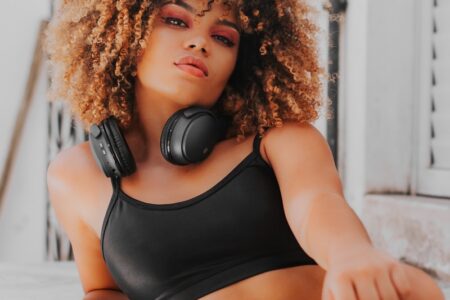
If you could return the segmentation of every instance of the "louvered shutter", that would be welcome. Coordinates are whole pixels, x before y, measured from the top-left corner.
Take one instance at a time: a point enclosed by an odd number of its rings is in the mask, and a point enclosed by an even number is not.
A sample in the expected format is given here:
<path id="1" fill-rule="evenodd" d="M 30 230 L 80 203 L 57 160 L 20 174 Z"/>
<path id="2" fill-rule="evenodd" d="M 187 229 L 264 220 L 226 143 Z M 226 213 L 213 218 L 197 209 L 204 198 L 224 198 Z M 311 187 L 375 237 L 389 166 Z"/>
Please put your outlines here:
<path id="1" fill-rule="evenodd" d="M 450 0 L 427 0 L 419 2 L 423 5 L 421 12 L 422 18 L 420 23 L 422 32 L 419 41 L 421 50 L 419 55 L 421 62 L 419 69 L 420 81 L 419 112 L 420 116 L 418 125 L 420 130 L 417 192 L 421 194 L 450 197 Z"/>

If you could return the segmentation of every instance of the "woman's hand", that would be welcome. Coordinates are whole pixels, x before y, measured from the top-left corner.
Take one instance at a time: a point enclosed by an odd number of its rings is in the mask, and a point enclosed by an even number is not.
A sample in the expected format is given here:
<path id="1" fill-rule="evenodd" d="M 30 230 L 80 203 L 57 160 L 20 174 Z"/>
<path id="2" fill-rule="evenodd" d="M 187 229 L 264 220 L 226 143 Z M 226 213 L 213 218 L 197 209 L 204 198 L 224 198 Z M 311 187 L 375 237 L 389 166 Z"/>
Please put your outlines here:
<path id="1" fill-rule="evenodd" d="M 410 281 L 404 264 L 394 259 L 386 253 L 367 245 L 355 248 L 349 247 L 350 251 L 334 255 L 330 262 L 324 282 L 322 293 L 322 300 L 405 300 L 411 294 L 413 287 Z"/>

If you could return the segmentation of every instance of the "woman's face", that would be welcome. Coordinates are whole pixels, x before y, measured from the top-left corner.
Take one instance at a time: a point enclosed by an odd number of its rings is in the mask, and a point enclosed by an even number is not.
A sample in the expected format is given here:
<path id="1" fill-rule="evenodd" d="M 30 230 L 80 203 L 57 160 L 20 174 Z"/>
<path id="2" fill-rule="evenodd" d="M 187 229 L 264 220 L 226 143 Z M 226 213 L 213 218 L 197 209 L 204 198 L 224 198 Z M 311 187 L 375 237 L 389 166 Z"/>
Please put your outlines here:
<path id="1" fill-rule="evenodd" d="M 179 0 L 174 3 L 164 4 L 154 23 L 154 27 L 147 43 L 147 48 L 138 62 L 137 69 L 137 77 L 141 86 L 153 95 L 160 95 L 173 100 L 183 106 L 190 106 L 195 104 L 209 107 L 213 105 L 222 92 L 235 66 L 237 58 L 240 38 L 236 23 L 235 11 L 230 11 L 225 16 L 226 8 L 220 3 L 214 3 L 209 11 L 203 17 L 196 16 L 204 7 L 204 1 L 194 0 Z M 198 66 L 191 66 L 194 62 Z M 199 67 L 198 62 L 204 65 Z M 198 60 L 196 62 L 189 59 Z"/>

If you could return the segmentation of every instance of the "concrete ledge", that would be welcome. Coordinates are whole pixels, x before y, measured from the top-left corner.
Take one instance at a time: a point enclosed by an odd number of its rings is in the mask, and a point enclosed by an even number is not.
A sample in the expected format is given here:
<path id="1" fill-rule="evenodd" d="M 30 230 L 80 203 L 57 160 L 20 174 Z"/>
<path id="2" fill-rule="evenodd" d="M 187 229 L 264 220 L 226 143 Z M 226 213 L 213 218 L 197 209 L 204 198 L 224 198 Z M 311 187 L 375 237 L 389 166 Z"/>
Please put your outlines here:
<path id="1" fill-rule="evenodd" d="M 448 282 L 446 282 L 438 281 L 439 286 L 443 292 L 446 300 L 450 300 L 450 283 Z"/>
<path id="2" fill-rule="evenodd" d="M 370 235 L 375 246 L 385 250 L 398 259 L 422 269 L 436 279 L 441 282 L 442 286 L 450 286 L 450 199 L 445 199 L 400 195 L 376 195 L 370 194 L 365 196 L 361 214 L 361 218 Z"/>
<path id="3" fill-rule="evenodd" d="M 76 269 L 75 262 L 52 262 L 37 264 L 0 263 L 0 299 L 17 300 L 27 300 L 31 299 L 40 300 L 78 300 L 82 299 L 84 295 Z M 450 283 L 439 281 L 438 284 L 444 292 L 446 299 L 450 300 Z"/>
<path id="4" fill-rule="evenodd" d="M 0 262 L 0 299 L 17 300 L 41 299 L 52 300 L 78 300 L 82 299 L 84 295 L 76 268 L 75 263 L 73 261 L 69 262 L 24 263 L 22 264 L 16 263 Z"/>

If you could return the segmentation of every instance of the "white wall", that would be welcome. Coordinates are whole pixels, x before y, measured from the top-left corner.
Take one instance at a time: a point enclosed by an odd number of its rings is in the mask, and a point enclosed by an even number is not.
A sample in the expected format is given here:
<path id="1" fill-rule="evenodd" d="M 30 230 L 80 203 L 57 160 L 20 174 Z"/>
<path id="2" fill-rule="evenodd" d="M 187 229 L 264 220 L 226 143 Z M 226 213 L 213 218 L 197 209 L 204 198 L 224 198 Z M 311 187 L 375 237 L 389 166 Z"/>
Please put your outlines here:
<path id="1" fill-rule="evenodd" d="M 12 167 L 10 179 L 0 213 L 0 261 L 42 261 L 45 257 L 45 216 L 46 194 L 45 177 L 47 149 L 47 104 L 44 96 L 46 83 L 45 73 L 34 94 L 33 101 L 29 109 L 26 123 L 23 128 L 23 134 L 19 144 L 16 162 Z M 0 146 L 0 170 L 3 170 L 14 127 L 21 101 L 24 96 L 28 75 L 32 61 L 34 49 L 41 20 L 48 18 L 50 14 L 50 0 L 29 0 L 25 1 L 3 0 L 0 4 L 0 34 L 2 38 L 0 52 Z"/>
<path id="2" fill-rule="evenodd" d="M 319 40 L 318 47 L 319 45 L 320 64 L 327 70 L 328 54 L 328 29 L 329 23 L 328 14 L 323 8 L 323 1 L 312 0 L 311 3 L 317 10 L 318 15 L 312 15 L 317 19 L 316 21 L 320 31 L 319 32 L 317 37 Z M 312 124 L 326 137 L 327 135 L 327 121 L 326 117 L 327 113 L 326 107 L 327 106 L 323 105 L 319 113 L 319 118 Z M 324 80 L 323 89 L 323 95 L 327 98 L 327 85 Z"/>
<path id="3" fill-rule="evenodd" d="M 415 54 L 414 49 L 417 30 L 414 25 L 415 9 L 415 2 L 408 0 L 395 1 L 385 0 L 370 1 L 366 0 L 349 1 L 347 17 L 344 30 L 346 34 L 344 48 L 345 55 L 343 64 L 344 92 L 342 99 L 345 113 L 342 132 L 343 150 L 346 195 L 349 202 L 357 212 L 361 211 L 364 195 L 368 193 L 408 193 L 411 182 L 412 167 L 413 125 Z"/>
<path id="4" fill-rule="evenodd" d="M 0 101 L 1 105 L 0 114 L 0 167 L 3 167 L 14 124 L 25 88 L 29 69 L 31 64 L 36 38 L 41 20 L 47 18 L 50 14 L 50 0 L 30 0 L 26 1 L 2 0 L 0 4 L 0 36 L 2 36 L 0 52 Z"/>
<path id="5" fill-rule="evenodd" d="M 367 55 L 368 15 L 368 0 L 357 0 L 349 2 L 345 18 L 342 23 L 341 29 L 343 33 L 340 52 L 342 57 L 342 62 L 340 66 L 340 95 L 339 99 L 340 127 L 339 131 L 340 159 L 339 163 L 341 175 L 345 189 L 345 197 L 349 204 L 358 212 L 361 210 L 361 200 L 365 192 L 364 181 L 365 183 L 365 141 L 366 139 L 365 128 L 367 89 Z"/>

